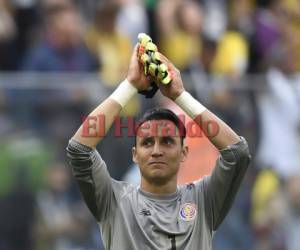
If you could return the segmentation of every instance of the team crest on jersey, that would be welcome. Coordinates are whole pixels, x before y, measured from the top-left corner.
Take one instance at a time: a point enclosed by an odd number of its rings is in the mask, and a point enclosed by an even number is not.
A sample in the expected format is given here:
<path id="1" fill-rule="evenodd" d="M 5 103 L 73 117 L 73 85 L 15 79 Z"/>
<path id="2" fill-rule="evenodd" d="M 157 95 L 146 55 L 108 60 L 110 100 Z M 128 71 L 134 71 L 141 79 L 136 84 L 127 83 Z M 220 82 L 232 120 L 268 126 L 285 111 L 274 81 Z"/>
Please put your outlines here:
<path id="1" fill-rule="evenodd" d="M 197 214 L 197 209 L 196 204 L 190 203 L 186 203 L 182 205 L 179 212 L 180 217 L 185 221 L 189 221 L 194 220 Z"/>

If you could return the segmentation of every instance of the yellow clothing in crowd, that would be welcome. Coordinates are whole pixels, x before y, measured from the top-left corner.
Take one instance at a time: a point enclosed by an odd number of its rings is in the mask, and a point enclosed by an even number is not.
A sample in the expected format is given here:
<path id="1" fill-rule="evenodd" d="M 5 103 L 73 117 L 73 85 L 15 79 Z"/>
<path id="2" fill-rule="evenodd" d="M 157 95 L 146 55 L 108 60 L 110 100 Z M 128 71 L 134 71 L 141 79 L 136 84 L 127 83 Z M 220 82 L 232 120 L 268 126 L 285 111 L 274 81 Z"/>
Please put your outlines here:
<path id="1" fill-rule="evenodd" d="M 178 31 L 180 30 L 174 32 L 166 37 L 163 37 L 159 43 L 161 52 L 167 56 L 174 64 L 178 69 L 182 70 L 188 67 L 191 62 L 197 58 L 199 61 L 201 50 L 201 41 L 200 37 L 193 37 L 182 31 Z"/>
<path id="2" fill-rule="evenodd" d="M 252 219 L 254 223 L 259 223 L 267 209 L 269 201 L 271 200 L 273 196 L 277 194 L 277 193 L 280 188 L 280 182 L 277 176 L 273 171 L 269 170 L 262 170 L 258 176 L 257 177 L 253 188 L 252 197 L 252 205 L 253 203 L 252 212 Z"/>
<path id="3" fill-rule="evenodd" d="M 283 8 L 288 14 L 288 25 L 285 26 L 286 30 L 286 33 L 288 33 L 288 38 L 287 36 L 288 41 L 290 44 L 293 51 L 293 55 L 295 56 L 294 60 L 295 60 L 296 71 L 300 71 L 300 38 L 299 40 L 300 34 L 300 4 L 298 0 L 286 0 L 281 3 Z"/>
<path id="4" fill-rule="evenodd" d="M 248 61 L 248 45 L 246 40 L 240 33 L 233 31 L 227 31 L 223 36 L 219 42 L 217 48 L 216 56 L 212 65 L 212 72 L 217 74 L 226 75 L 240 75 L 244 73 L 246 69 Z"/>
<path id="5" fill-rule="evenodd" d="M 100 70 L 101 78 L 105 84 L 111 86 L 115 86 L 119 84 L 122 79 L 126 76 L 132 48 L 130 39 L 126 36 L 117 32 L 111 33 L 106 33 L 99 31 L 94 27 L 87 33 L 86 42 L 87 40 L 87 45 L 94 54 L 98 57 L 101 64 L 101 72 Z"/>

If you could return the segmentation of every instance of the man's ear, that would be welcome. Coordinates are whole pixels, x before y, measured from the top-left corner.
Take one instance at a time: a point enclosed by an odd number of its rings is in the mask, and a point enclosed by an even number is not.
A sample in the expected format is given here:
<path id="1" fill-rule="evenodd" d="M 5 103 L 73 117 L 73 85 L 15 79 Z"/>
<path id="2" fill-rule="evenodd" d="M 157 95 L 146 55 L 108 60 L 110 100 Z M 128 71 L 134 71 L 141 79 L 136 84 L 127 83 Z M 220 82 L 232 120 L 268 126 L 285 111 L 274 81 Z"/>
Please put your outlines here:
<path id="1" fill-rule="evenodd" d="M 189 151 L 189 147 L 185 145 L 183 145 L 182 151 L 182 155 L 181 162 L 184 162 L 186 159 L 188 155 Z"/>
<path id="2" fill-rule="evenodd" d="M 136 147 L 132 147 L 132 158 L 133 162 L 137 164 L 136 153 Z"/>

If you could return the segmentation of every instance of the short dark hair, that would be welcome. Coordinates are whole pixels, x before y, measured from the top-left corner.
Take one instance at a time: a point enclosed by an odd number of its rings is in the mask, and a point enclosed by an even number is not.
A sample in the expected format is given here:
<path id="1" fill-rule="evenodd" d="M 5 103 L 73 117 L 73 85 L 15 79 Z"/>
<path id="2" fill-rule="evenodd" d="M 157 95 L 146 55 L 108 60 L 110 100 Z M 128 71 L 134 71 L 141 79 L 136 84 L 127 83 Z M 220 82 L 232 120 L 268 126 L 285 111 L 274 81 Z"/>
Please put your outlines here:
<path id="1" fill-rule="evenodd" d="M 140 126 L 147 121 L 152 120 L 167 120 L 172 122 L 177 127 L 179 131 L 179 135 L 181 138 L 181 143 L 183 146 L 183 141 L 186 136 L 186 129 L 184 124 L 173 111 L 170 110 L 165 108 L 161 108 L 157 107 L 159 108 L 154 108 L 149 110 L 145 112 L 143 116 L 138 120 L 135 133 L 137 136 L 137 132 Z M 135 145 L 136 143 L 136 136 L 135 137 Z"/>

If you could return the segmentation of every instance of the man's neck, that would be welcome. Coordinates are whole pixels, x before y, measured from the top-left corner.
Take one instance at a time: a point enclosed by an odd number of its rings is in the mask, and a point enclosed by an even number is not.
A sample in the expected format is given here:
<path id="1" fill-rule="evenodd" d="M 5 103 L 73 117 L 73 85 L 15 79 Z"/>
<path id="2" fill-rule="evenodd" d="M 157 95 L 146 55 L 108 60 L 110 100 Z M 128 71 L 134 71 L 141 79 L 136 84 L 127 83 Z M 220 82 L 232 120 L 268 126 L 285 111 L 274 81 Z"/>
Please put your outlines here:
<path id="1" fill-rule="evenodd" d="M 175 178 L 163 184 L 159 184 L 151 182 L 148 181 L 143 178 L 142 178 L 140 187 L 141 187 L 142 190 L 147 192 L 150 193 L 162 195 L 167 194 L 171 194 L 176 192 L 177 188 L 177 179 Z"/>

